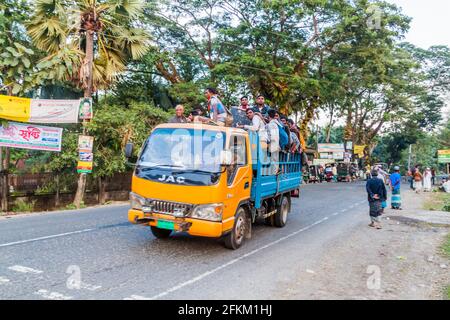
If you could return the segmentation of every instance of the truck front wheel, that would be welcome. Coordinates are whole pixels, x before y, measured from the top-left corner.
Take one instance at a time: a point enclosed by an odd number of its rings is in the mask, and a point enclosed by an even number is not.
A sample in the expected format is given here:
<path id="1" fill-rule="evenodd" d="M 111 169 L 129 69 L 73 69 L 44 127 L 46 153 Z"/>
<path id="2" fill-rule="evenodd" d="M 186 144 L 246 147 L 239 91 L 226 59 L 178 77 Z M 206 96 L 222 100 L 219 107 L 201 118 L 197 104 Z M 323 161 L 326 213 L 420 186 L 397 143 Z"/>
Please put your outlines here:
<path id="1" fill-rule="evenodd" d="M 234 223 L 232 231 L 224 237 L 224 244 L 226 248 L 230 249 L 235 250 L 241 247 L 244 241 L 246 235 L 247 229 L 247 219 L 245 209 L 242 207 L 240 207 L 236 214 Z"/>
<path id="2" fill-rule="evenodd" d="M 273 221 L 275 226 L 279 228 L 281 228 L 285 226 L 287 221 L 287 217 L 290 210 L 290 200 L 288 196 L 284 195 L 281 200 L 281 202 L 278 208 L 277 207 L 277 211 L 273 217 Z"/>
<path id="3" fill-rule="evenodd" d="M 159 239 L 165 239 L 169 237 L 172 232 L 172 230 L 168 230 L 159 228 L 157 227 L 151 226 L 151 231 L 154 236 Z"/>

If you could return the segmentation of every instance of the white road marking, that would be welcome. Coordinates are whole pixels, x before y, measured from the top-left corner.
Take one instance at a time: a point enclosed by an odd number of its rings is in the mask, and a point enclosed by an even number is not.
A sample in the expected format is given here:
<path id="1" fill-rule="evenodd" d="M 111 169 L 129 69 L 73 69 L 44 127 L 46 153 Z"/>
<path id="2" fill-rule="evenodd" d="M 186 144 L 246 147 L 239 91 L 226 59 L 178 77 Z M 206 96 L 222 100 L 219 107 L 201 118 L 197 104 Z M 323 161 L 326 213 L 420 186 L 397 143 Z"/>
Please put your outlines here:
<path id="1" fill-rule="evenodd" d="M 336 216 L 340 214 L 339 212 L 336 212 L 332 214 L 332 216 Z"/>
<path id="2" fill-rule="evenodd" d="M 48 236 L 31 239 L 13 242 L 8 243 L 0 244 L 0 247 L 4 247 L 27 243 L 32 242 L 50 239 L 61 237 L 69 235 L 84 233 L 89 232 L 94 230 L 96 229 L 86 229 L 82 230 L 59 234 Z"/>
<path id="3" fill-rule="evenodd" d="M 55 300 L 70 300 L 74 298 L 72 297 L 63 295 L 63 294 L 56 292 L 51 292 L 47 290 L 43 289 L 42 289 L 34 293 L 46 299 Z"/>
<path id="4" fill-rule="evenodd" d="M 3 284 L 10 282 L 10 280 L 4 277 L 1 277 L 0 275 L 0 285 Z"/>
<path id="5" fill-rule="evenodd" d="M 123 299 L 126 300 L 151 300 L 151 298 L 149 298 L 137 295 L 132 295 L 129 297 Z"/>
<path id="6" fill-rule="evenodd" d="M 281 238 L 243 255 L 226 263 L 189 280 L 171 288 L 161 293 L 150 298 L 152 300 L 158 299 L 167 295 L 199 281 L 225 268 L 238 262 L 259 252 L 270 247 L 310 229 L 315 226 L 319 225 L 329 219 L 329 217 L 326 217 L 310 225 Z"/>
<path id="7" fill-rule="evenodd" d="M 43 271 L 34 269 L 32 268 L 27 267 L 18 265 L 13 265 L 15 266 L 8 267 L 8 269 L 14 271 L 22 273 L 28 273 L 39 274 L 43 273 Z"/>

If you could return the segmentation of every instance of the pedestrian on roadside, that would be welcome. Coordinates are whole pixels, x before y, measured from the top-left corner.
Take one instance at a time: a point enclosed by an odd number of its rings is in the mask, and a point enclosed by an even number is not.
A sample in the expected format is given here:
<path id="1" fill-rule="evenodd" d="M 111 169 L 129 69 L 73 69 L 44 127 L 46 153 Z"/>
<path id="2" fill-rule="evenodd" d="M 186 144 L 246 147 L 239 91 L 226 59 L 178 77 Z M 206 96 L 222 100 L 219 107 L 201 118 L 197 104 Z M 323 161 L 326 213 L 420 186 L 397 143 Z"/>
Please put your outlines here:
<path id="1" fill-rule="evenodd" d="M 370 208 L 369 212 L 371 220 L 369 226 L 377 229 L 381 229 L 381 222 L 380 217 L 382 214 L 382 201 L 386 200 L 387 194 L 386 187 L 382 180 L 377 178 L 378 174 L 378 170 L 374 170 L 371 172 L 372 178 L 367 181 L 366 185 L 366 189 L 368 196 L 369 208 Z"/>
<path id="2" fill-rule="evenodd" d="M 391 201 L 391 208 L 395 210 L 402 210 L 401 205 L 401 192 L 400 194 L 401 180 L 400 169 L 399 165 L 394 167 L 394 172 L 390 177 L 392 194 Z"/>
<path id="3" fill-rule="evenodd" d="M 175 116 L 170 119 L 169 122 L 170 123 L 186 123 L 190 122 L 188 120 L 184 115 L 184 106 L 182 105 L 177 105 L 175 108 Z"/>
<path id="4" fill-rule="evenodd" d="M 432 169 L 431 167 L 432 179 L 432 186 L 435 186 L 436 175 L 436 171 L 434 167 Z"/>
<path id="5" fill-rule="evenodd" d="M 414 182 L 413 187 L 416 192 L 416 193 L 420 193 L 422 191 L 423 181 L 423 176 L 420 171 L 418 166 L 416 166 L 415 171 L 413 177 Z"/>
<path id="6" fill-rule="evenodd" d="M 423 186 L 424 192 L 431 192 L 432 186 L 432 175 L 431 170 L 430 168 L 426 168 L 426 169 L 423 176 Z"/>
<path id="7" fill-rule="evenodd" d="M 418 168 L 417 164 L 414 168 L 412 168 L 408 174 L 410 177 L 410 187 L 412 190 L 416 190 L 414 188 L 414 178 L 415 174 L 418 169 Z"/>
<path id="8" fill-rule="evenodd" d="M 333 181 L 336 182 L 337 182 L 337 168 L 335 164 L 334 163 L 330 166 L 332 167 Z"/>

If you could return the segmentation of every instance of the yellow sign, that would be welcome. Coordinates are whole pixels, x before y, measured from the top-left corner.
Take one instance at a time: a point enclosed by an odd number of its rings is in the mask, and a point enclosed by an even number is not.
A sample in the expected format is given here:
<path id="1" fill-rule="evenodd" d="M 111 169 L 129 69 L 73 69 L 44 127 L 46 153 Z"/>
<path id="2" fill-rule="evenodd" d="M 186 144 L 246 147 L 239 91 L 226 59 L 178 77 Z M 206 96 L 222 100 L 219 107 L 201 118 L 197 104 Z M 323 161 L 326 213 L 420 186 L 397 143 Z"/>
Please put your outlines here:
<path id="1" fill-rule="evenodd" d="M 0 119 L 3 119 L 20 122 L 39 123 L 78 123 L 78 113 L 80 106 L 80 100 L 64 100 L 34 99 L 22 98 L 11 96 L 0 95 Z M 92 110 L 88 115 L 92 118 Z M 88 107 L 90 106 L 88 102 Z"/>
<path id="2" fill-rule="evenodd" d="M 91 173 L 93 168 L 93 162 L 89 161 L 78 161 L 77 168 L 78 173 Z"/>
<path id="3" fill-rule="evenodd" d="M 438 162 L 441 163 L 445 164 L 450 163 L 450 150 L 438 150 Z"/>
<path id="4" fill-rule="evenodd" d="M 23 122 L 27 122 L 30 118 L 31 103 L 31 99 L 14 97 L 15 96 L 8 96 L 0 95 L 0 118 L 14 121 Z"/>
<path id="5" fill-rule="evenodd" d="M 360 158 L 363 157 L 364 157 L 364 151 L 366 146 L 364 145 L 355 145 L 354 148 L 354 154 L 357 154 Z"/>

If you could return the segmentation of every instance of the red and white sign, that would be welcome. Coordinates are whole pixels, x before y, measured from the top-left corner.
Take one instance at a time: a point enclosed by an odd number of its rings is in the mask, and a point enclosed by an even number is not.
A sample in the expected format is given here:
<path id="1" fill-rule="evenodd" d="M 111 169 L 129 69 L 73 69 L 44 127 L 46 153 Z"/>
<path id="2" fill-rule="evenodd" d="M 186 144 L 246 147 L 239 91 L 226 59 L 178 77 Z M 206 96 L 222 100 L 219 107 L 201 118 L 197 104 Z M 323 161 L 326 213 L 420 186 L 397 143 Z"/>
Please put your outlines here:
<path id="1" fill-rule="evenodd" d="M 36 123 L 78 123 L 79 100 L 52 100 L 42 99 L 36 100 L 34 98 L 31 102 L 30 120 L 27 122 Z"/>
<path id="2" fill-rule="evenodd" d="M 9 122 L 8 126 L 0 126 L 0 146 L 36 150 L 61 152 L 62 133 L 63 129 L 59 128 L 43 126 L 13 122 Z"/>

